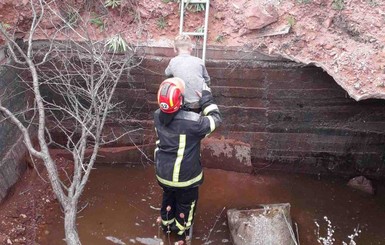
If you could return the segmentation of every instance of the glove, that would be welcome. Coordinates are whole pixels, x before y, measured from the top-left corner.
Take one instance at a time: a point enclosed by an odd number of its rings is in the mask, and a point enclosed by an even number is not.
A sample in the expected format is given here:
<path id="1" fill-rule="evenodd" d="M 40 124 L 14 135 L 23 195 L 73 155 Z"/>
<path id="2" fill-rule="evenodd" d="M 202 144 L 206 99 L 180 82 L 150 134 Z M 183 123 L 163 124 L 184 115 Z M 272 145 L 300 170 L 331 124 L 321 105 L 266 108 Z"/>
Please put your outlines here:
<path id="1" fill-rule="evenodd" d="M 202 109 L 202 111 L 208 106 L 214 103 L 214 99 L 211 93 L 211 91 L 207 90 L 203 90 L 202 92 L 202 96 L 199 102 L 199 104 Z"/>

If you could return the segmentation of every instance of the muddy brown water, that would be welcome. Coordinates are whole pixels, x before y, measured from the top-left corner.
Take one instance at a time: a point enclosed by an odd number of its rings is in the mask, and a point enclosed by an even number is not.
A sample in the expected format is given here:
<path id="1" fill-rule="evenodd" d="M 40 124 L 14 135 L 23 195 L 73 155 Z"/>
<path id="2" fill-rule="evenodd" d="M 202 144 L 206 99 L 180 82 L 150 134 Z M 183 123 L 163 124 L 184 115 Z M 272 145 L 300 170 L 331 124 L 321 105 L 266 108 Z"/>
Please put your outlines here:
<path id="1" fill-rule="evenodd" d="M 378 184 L 376 195 L 372 196 L 353 189 L 346 186 L 346 180 L 329 178 L 321 178 L 314 176 L 279 173 L 266 173 L 253 175 L 209 169 L 205 169 L 205 180 L 200 189 L 200 195 L 194 227 L 194 238 L 192 244 L 232 244 L 227 224 L 226 210 L 230 208 L 257 208 L 258 204 L 281 203 L 291 203 L 291 215 L 294 222 L 298 224 L 299 236 L 301 245 L 309 245 L 318 244 L 314 232 L 316 228 L 315 219 L 321 226 L 321 235 L 325 233 L 327 225 L 322 217 L 327 216 L 335 230 L 336 245 L 350 240 L 346 237 L 353 233 L 353 229 L 359 225 L 361 232 L 357 242 L 364 245 L 377 244 L 385 244 L 385 187 Z M 161 189 L 155 181 L 154 170 L 153 166 L 99 166 L 93 171 L 81 201 L 81 205 L 86 205 L 79 215 L 78 227 L 82 243 L 88 245 L 129 244 L 156 244 L 154 237 L 158 235 L 158 228 L 155 224 L 161 197 Z M 54 222 L 49 221 L 40 244 L 65 244 L 62 239 L 64 238 L 62 216 L 59 211 Z M 167 238 L 164 244 L 168 244 Z"/>

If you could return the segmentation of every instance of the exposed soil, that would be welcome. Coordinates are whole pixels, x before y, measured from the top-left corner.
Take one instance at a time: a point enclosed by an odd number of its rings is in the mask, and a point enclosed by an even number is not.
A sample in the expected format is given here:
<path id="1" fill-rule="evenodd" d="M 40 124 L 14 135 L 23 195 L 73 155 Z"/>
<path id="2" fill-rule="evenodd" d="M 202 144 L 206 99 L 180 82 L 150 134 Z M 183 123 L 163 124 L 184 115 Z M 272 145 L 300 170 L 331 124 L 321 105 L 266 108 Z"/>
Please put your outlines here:
<path id="1" fill-rule="evenodd" d="M 258 50 L 271 55 L 279 55 L 304 64 L 314 64 L 321 67 L 334 77 L 337 83 L 347 91 L 351 97 L 357 100 L 372 98 L 385 98 L 385 27 L 385 3 L 380 0 L 236 0 L 211 0 L 210 6 L 208 45 L 227 47 L 231 46 L 241 48 L 245 50 Z M 105 25 L 104 29 L 91 24 L 87 28 L 94 31 L 94 39 L 104 39 L 119 32 L 129 43 L 143 42 L 148 45 L 161 46 L 171 46 L 173 37 L 179 32 L 179 5 L 176 1 L 156 0 L 124 0 L 122 6 L 114 9 L 103 7 L 104 1 L 90 0 L 73 0 L 65 2 L 74 8 L 60 4 L 53 7 L 64 16 L 71 16 L 75 9 L 85 21 L 99 15 Z M 0 21 L 11 26 L 18 26 L 17 36 L 25 38 L 31 19 L 31 8 L 28 0 L 19 1 L 7 0 L 0 0 Z M 63 25 L 63 21 L 56 17 L 43 20 L 39 34 L 36 39 L 49 37 L 55 31 L 55 27 Z M 187 12 L 185 20 L 185 31 L 194 31 L 203 25 L 203 12 L 194 13 Z M 289 34 L 273 35 L 286 26 L 291 26 Z"/>
<path id="2" fill-rule="evenodd" d="M 57 212 L 57 205 L 56 198 L 53 192 L 47 176 L 45 168 L 42 164 L 35 160 L 35 163 L 31 165 L 20 179 L 18 183 L 13 187 L 1 205 L 0 212 L 0 244 L 31 244 L 38 245 L 35 241 L 40 240 L 39 237 L 47 235 L 48 231 L 43 228 L 51 222 L 52 218 L 47 217 L 53 217 L 52 212 Z M 61 158 L 56 158 L 56 162 L 61 170 L 66 169 L 71 166 L 68 161 Z"/>

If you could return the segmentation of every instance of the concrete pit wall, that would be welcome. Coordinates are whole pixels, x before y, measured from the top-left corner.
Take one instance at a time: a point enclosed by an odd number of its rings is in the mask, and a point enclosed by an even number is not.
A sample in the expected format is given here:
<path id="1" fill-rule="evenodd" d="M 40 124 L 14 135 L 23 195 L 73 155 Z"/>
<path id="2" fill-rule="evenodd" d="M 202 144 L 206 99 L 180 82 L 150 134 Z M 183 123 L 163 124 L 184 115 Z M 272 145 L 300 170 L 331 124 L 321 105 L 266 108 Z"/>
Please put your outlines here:
<path id="1" fill-rule="evenodd" d="M 0 124 L 0 203 L 7 194 L 9 190 L 17 181 L 26 168 L 25 156 L 27 152 L 26 147 L 24 146 L 22 137 L 20 132 L 16 126 L 8 121 L 2 121 Z M 14 112 L 20 111 L 24 108 L 26 96 L 24 91 L 25 89 L 18 78 L 17 73 L 14 69 L 5 67 L 0 67 L 0 93 L 1 97 L 0 99 L 4 106 L 5 106 Z M 3 120 L 3 116 L 0 113 L 0 120 Z"/>
<path id="2" fill-rule="evenodd" d="M 382 177 L 385 173 L 384 161 L 385 139 L 385 100 L 370 100 L 357 102 L 348 97 L 347 93 L 326 73 L 322 69 L 315 67 L 304 67 L 299 64 L 278 58 L 273 58 L 254 52 L 243 52 L 235 50 L 217 50 L 211 47 L 207 52 L 208 59 L 206 65 L 211 78 L 211 88 L 223 115 L 224 121 L 223 126 L 210 137 L 215 139 L 226 140 L 225 146 L 234 141 L 239 146 L 250 146 L 250 157 L 253 170 L 278 170 L 309 173 L 327 173 L 348 175 L 363 174 Z M 107 124 L 107 131 L 113 130 L 115 135 L 134 128 L 142 128 L 129 135 L 120 139 L 111 146 L 128 147 L 119 149 L 119 159 L 110 159 L 111 163 L 125 159 L 129 162 L 148 161 L 145 157 L 138 159 L 137 154 L 129 154 L 130 146 L 137 145 L 152 159 L 155 138 L 152 120 L 153 111 L 157 108 L 156 95 L 159 84 L 165 79 L 164 70 L 174 53 L 171 48 L 158 48 L 144 47 L 145 58 L 140 66 L 131 71 L 132 77 L 124 77 L 117 88 L 115 102 L 123 101 L 121 108 L 128 115 L 127 120 L 119 123 L 112 121 Z M 233 165 L 231 158 L 223 157 L 225 169 L 239 171 L 244 171 L 244 166 Z M 212 167 L 222 167 L 215 162 Z"/>
<path id="3" fill-rule="evenodd" d="M 211 88 L 223 115 L 224 123 L 220 130 L 210 137 L 231 139 L 250 144 L 251 148 L 251 160 L 254 170 L 266 169 L 313 173 L 331 173 L 348 175 L 361 174 L 380 176 L 385 174 L 384 158 L 385 146 L 385 100 L 370 100 L 357 102 L 348 97 L 347 93 L 326 73 L 322 69 L 315 67 L 303 67 L 299 64 L 269 57 L 256 53 L 212 49 L 207 52 L 208 59 L 206 65 L 211 78 Z M 124 100 L 126 105 L 132 105 L 131 114 L 150 125 L 149 132 L 151 132 L 152 111 L 156 109 L 156 92 L 160 83 L 164 78 L 164 70 L 173 54 L 172 49 L 160 48 L 146 48 L 147 55 L 140 68 L 132 71 L 133 81 L 130 88 L 120 88 L 116 97 Z"/>

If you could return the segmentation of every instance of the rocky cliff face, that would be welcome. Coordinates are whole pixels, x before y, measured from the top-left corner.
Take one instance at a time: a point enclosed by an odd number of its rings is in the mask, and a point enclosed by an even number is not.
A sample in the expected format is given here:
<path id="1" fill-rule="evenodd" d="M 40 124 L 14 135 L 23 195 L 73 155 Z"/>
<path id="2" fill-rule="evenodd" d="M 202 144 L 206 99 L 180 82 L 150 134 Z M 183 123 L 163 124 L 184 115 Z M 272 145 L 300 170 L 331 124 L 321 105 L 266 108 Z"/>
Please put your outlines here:
<path id="1" fill-rule="evenodd" d="M 208 46 L 236 46 L 243 50 L 259 50 L 270 55 L 278 55 L 305 64 L 313 64 L 322 68 L 330 74 L 341 87 L 347 91 L 350 96 L 356 100 L 372 98 L 385 98 L 385 27 L 385 3 L 379 0 L 227 0 L 210 0 L 209 34 Z M 112 9 L 103 6 L 104 1 L 78 0 L 56 2 L 54 7 L 67 19 L 73 15 L 88 21 L 96 16 L 102 20 L 104 29 L 94 23 L 88 25 L 93 30 L 93 38 L 102 39 L 120 32 L 128 42 L 144 42 L 150 45 L 170 46 L 172 38 L 179 32 L 179 4 L 172 0 L 125 0 L 120 7 Z M 0 0 L 0 19 L 3 24 L 18 28 L 16 33 L 18 37 L 26 37 L 32 11 L 28 0 L 18 1 Z M 47 17 L 43 21 L 36 39 L 48 37 L 54 32 L 57 26 L 64 25 L 58 17 Z M 203 24 L 203 12 L 195 12 L 188 11 L 185 20 L 185 29 L 196 30 Z M 193 11 L 196 10 L 192 4 L 189 8 Z"/>

